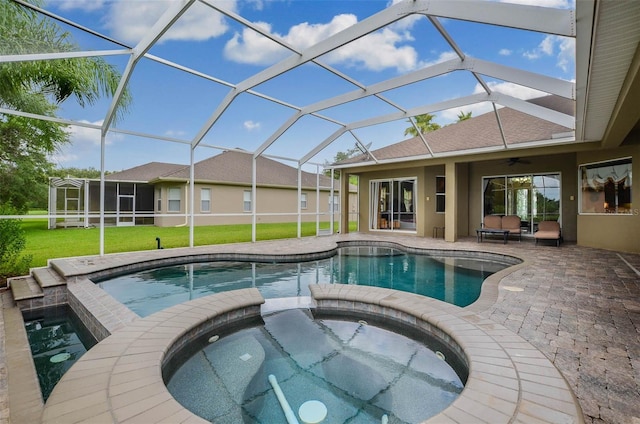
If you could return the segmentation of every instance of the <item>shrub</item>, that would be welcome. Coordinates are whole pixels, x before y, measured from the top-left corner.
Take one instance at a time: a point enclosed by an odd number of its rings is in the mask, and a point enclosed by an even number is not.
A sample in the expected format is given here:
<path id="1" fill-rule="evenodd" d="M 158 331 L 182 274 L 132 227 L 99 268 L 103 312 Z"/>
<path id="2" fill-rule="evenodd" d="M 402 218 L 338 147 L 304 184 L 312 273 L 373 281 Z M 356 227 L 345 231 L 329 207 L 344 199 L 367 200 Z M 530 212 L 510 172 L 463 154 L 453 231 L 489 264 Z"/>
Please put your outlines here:
<path id="1" fill-rule="evenodd" d="M 26 240 L 24 232 L 22 228 L 20 219 L 0 219 L 0 285 L 5 286 L 8 277 L 23 275 L 28 273 L 32 258 L 31 255 L 21 256 L 26 244 Z M 15 215 L 17 210 L 9 205 L 0 205 L 0 216 L 5 215 Z"/>

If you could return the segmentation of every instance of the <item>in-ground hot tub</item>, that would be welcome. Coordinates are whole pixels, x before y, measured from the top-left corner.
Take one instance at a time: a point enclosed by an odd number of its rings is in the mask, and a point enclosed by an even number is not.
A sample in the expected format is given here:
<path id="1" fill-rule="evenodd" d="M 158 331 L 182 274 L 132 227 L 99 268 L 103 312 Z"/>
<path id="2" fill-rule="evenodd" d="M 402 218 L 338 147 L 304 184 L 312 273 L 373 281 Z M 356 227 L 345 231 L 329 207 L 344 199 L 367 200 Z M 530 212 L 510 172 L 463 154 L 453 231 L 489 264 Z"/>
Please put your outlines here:
<path id="1" fill-rule="evenodd" d="M 248 423 L 286 422 L 285 410 L 305 423 L 304 409 L 312 402 L 326 414 L 326 422 L 380 422 L 384 419 L 391 423 L 421 422 L 439 413 L 451 404 L 462 391 L 468 372 L 465 361 L 439 339 L 404 325 L 390 325 L 372 315 L 366 320 L 344 315 L 314 316 L 309 309 L 291 309 L 263 315 L 263 322 L 249 327 L 221 329 L 214 334 L 205 334 L 176 354 L 163 370 L 169 391 L 178 402 L 199 416 L 211 422 Z"/>

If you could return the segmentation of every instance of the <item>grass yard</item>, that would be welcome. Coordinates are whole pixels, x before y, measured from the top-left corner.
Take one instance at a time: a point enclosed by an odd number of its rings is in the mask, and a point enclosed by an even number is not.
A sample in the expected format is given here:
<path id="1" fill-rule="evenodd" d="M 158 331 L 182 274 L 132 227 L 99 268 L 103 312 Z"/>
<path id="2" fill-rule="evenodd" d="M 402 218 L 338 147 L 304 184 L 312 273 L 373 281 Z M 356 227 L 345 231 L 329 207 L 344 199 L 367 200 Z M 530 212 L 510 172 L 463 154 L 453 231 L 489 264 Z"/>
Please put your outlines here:
<path id="1" fill-rule="evenodd" d="M 99 254 L 99 228 L 73 228 L 48 230 L 46 219 L 23 219 L 22 223 L 27 241 L 23 254 L 33 256 L 32 267 L 45 266 L 48 259 Z M 160 237 L 162 246 L 166 248 L 185 247 L 189 245 L 189 227 L 167 227 L 138 226 L 134 227 L 105 227 L 105 253 L 114 253 L 157 249 L 156 237 Z M 194 228 L 194 243 L 197 247 L 201 245 L 246 242 L 251 241 L 251 224 L 234 225 L 200 226 Z M 276 224 L 257 224 L 256 240 L 291 238 L 297 237 L 297 223 L 278 223 Z M 313 236 L 316 232 L 316 223 L 302 223 L 302 236 Z M 353 232 L 356 228 L 355 223 L 350 223 Z M 321 224 L 321 228 L 328 228 L 328 223 Z"/>

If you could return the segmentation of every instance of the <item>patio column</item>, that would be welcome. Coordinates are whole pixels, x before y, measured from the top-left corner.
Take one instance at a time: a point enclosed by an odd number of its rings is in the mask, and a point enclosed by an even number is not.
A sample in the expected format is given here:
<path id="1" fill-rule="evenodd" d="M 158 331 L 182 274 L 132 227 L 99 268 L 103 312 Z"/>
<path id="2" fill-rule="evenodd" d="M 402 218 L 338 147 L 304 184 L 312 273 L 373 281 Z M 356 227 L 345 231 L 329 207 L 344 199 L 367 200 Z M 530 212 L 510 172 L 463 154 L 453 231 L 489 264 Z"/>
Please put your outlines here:
<path id="1" fill-rule="evenodd" d="M 458 212 L 457 189 L 457 180 L 456 163 L 452 161 L 447 161 L 445 164 L 445 232 L 444 237 L 446 242 L 455 242 L 458 237 L 457 221 Z"/>

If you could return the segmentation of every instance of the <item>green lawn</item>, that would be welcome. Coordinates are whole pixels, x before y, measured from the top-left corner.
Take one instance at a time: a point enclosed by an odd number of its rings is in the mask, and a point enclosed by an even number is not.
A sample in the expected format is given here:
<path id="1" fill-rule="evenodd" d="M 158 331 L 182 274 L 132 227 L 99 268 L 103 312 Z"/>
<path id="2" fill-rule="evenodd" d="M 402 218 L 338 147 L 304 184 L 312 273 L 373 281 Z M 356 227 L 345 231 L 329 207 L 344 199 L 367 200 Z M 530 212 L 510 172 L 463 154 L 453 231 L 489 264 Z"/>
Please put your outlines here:
<path id="1" fill-rule="evenodd" d="M 73 228 L 48 230 L 46 219 L 23 219 L 22 223 L 27 241 L 24 254 L 33 256 L 32 267 L 45 266 L 48 259 L 99 254 L 99 228 Z M 138 226 L 134 227 L 105 227 L 105 253 L 113 253 L 157 249 L 156 237 L 160 237 L 163 248 L 184 247 L 189 246 L 189 227 L 167 227 Z M 194 242 L 195 246 L 214 244 L 245 242 L 251 241 L 251 225 L 236 225 L 200 226 L 194 228 Z M 291 238 L 297 237 L 297 223 L 278 223 L 276 224 L 257 224 L 256 240 Z M 314 236 L 316 231 L 316 223 L 302 223 L 302 236 Z M 328 228 L 328 223 L 323 223 L 320 228 Z M 355 230 L 355 222 L 349 225 Z"/>

